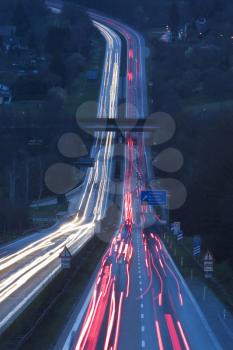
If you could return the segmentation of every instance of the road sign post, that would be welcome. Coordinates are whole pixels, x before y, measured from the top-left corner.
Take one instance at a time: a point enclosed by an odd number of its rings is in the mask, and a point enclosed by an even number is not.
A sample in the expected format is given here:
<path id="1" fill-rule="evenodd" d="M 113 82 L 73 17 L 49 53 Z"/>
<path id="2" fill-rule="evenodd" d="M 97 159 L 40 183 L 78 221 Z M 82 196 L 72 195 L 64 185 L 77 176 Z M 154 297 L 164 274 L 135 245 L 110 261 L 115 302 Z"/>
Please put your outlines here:
<path id="1" fill-rule="evenodd" d="M 61 265 L 62 269 L 69 269 L 71 268 L 71 264 L 72 256 L 68 248 L 65 246 L 63 250 L 59 256 L 61 260 Z"/>
<path id="2" fill-rule="evenodd" d="M 166 217 L 165 222 L 168 226 L 169 224 L 169 216 L 168 197 L 168 192 L 165 190 L 144 190 L 146 191 L 141 191 L 140 195 L 141 203 L 142 206 L 146 205 L 151 206 L 160 207 Z M 162 222 L 161 219 L 160 222 Z"/>
<path id="3" fill-rule="evenodd" d="M 203 265 L 204 269 L 204 272 L 205 278 L 211 278 L 213 275 L 213 265 L 214 259 L 210 252 L 208 250 L 205 255 L 203 260 L 204 266 Z"/>
<path id="4" fill-rule="evenodd" d="M 97 235 L 101 234 L 102 230 L 101 232 L 102 228 L 102 222 L 103 221 L 99 220 L 97 222 L 96 220 L 94 231 L 96 235 Z"/>

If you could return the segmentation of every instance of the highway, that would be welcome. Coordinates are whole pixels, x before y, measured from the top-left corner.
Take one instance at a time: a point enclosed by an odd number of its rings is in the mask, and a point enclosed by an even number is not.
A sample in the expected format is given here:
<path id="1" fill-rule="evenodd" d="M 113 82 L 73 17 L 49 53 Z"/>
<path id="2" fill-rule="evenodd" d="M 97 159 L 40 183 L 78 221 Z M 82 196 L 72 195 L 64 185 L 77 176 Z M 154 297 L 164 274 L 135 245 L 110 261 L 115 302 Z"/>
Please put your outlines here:
<path id="1" fill-rule="evenodd" d="M 44 287 L 61 269 L 59 256 L 65 245 L 69 248 L 72 254 L 76 253 L 93 236 L 96 224 L 100 219 L 104 217 L 108 204 L 108 197 L 112 166 L 112 157 L 114 150 L 114 133 L 95 132 L 96 142 L 93 146 L 91 152 L 91 157 L 95 157 L 95 166 L 89 169 L 85 178 L 83 189 L 78 206 L 78 211 L 76 215 L 73 219 L 66 222 L 59 222 L 51 228 L 42 231 L 31 235 L 28 237 L 0 247 L 0 334 L 15 319 Z M 110 29 L 100 23 L 94 22 L 106 40 L 106 49 L 104 66 L 98 106 L 97 117 L 106 117 L 115 118 L 117 109 L 119 74 L 121 54 L 121 42 L 118 36 Z"/>
<path id="2" fill-rule="evenodd" d="M 84 298 L 84 302 L 73 323 L 65 332 L 63 350 L 110 350 L 141 349 L 178 350 L 205 349 L 209 350 L 222 349 L 187 286 L 168 253 L 159 235 L 155 232 L 144 233 L 143 228 L 147 215 L 152 210 L 140 204 L 140 192 L 146 188 L 148 183 L 148 167 L 147 154 L 143 135 L 138 135 L 126 132 L 124 178 L 121 222 L 94 276 L 94 281 Z M 115 136 L 113 132 L 98 132 L 90 155 L 96 159 L 94 168 L 89 169 L 84 182 L 83 189 L 78 205 L 78 213 L 71 221 L 58 223 L 51 228 L 6 245 L 0 248 L 0 334 L 15 319 L 44 287 L 60 270 L 59 254 L 66 245 L 74 255 L 93 236 L 96 224 L 105 216 L 108 204 Z M 120 22 L 93 12 L 89 12 L 96 26 L 104 37 L 106 41 L 105 61 L 98 105 L 97 117 L 117 118 L 119 77 L 121 63 L 121 41 L 119 33 L 127 42 L 126 104 L 125 117 L 138 119 L 147 116 L 147 106 L 144 40 L 136 31 Z"/>
<path id="3" fill-rule="evenodd" d="M 222 349 L 187 286 L 168 253 L 159 235 L 155 232 L 143 233 L 143 224 L 150 209 L 140 204 L 140 191 L 146 188 L 148 168 L 146 149 L 144 145 L 144 137 L 127 132 L 125 148 L 125 173 L 123 187 L 122 216 L 118 231 L 102 259 L 100 267 L 96 274 L 95 281 L 86 294 L 84 302 L 71 325 L 65 329 L 63 350 L 115 350 L 136 349 L 181 350 L 202 349 L 209 350 Z M 126 118 L 142 118 L 147 114 L 145 61 L 145 48 L 143 39 L 137 32 L 120 22 L 89 11 L 90 16 L 123 36 L 127 43 L 127 79 Z"/>

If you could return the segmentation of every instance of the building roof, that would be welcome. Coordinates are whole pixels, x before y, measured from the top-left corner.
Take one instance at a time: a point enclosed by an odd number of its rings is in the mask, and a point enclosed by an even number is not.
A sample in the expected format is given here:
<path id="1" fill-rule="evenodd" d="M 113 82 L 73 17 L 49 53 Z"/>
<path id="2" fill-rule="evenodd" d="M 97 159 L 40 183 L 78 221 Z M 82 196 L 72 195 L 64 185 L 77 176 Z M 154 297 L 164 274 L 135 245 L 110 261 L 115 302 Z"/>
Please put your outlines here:
<path id="1" fill-rule="evenodd" d="M 5 85 L 1 84 L 0 85 L 0 91 L 9 91 L 9 87 Z"/>
<path id="2" fill-rule="evenodd" d="M 5 85 L 0 84 L 0 95 L 6 97 L 10 96 L 11 94 L 10 89 Z"/>

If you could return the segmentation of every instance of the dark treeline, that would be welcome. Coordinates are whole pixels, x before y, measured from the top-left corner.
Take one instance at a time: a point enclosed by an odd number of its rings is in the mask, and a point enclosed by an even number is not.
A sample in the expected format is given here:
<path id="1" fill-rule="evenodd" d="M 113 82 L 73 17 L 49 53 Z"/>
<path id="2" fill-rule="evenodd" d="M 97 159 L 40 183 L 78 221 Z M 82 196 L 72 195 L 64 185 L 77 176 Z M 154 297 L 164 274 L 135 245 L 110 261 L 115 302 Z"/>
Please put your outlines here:
<path id="1" fill-rule="evenodd" d="M 192 113 L 186 114 L 181 112 L 177 114 L 173 114 L 176 124 L 177 130 L 174 138 L 165 144 L 158 146 L 153 146 L 153 151 L 155 156 L 168 147 L 174 147 L 180 150 L 184 158 L 184 166 L 177 172 L 172 174 L 168 174 L 156 168 L 155 173 L 157 177 L 166 178 L 172 177 L 182 182 L 187 190 L 187 198 L 184 204 L 181 208 L 171 212 L 171 221 L 181 221 L 184 233 L 189 236 L 194 235 L 201 235 L 203 239 L 203 247 L 210 249 L 217 261 L 228 260 L 233 268 L 232 252 L 233 246 L 233 218 L 232 214 L 233 208 L 233 162 L 232 157 L 233 141 L 232 137 L 233 119 L 233 111 L 225 108 L 220 111 L 205 115 Z"/>
<path id="2" fill-rule="evenodd" d="M 0 2 L 0 25 L 10 25 L 15 27 L 16 31 L 13 39 L 16 44 L 11 46 L 7 52 L 0 50 L 0 63 L 2 67 L 9 71 L 6 80 L 9 81 L 9 86 L 13 91 L 13 95 L 16 100 L 45 98 L 51 88 L 59 86 L 66 89 L 72 89 L 73 83 L 80 75 L 84 71 L 91 54 L 91 42 L 94 36 L 95 30 L 87 15 L 76 6 L 71 4 L 66 4 L 61 16 L 54 15 L 46 8 L 44 0 L 36 0 L 32 2 L 27 0 L 10 0 L 9 2 Z M 18 68 L 18 76 L 13 74 L 6 62 L 11 63 Z"/>
<path id="3" fill-rule="evenodd" d="M 169 142 L 154 148 L 155 155 L 169 146 L 178 148 L 184 156 L 184 167 L 172 176 L 156 169 L 155 174 L 160 177 L 175 177 L 183 183 L 187 190 L 188 197 L 183 207 L 172 213 L 171 218 L 182 222 L 183 228 L 186 235 L 201 234 L 204 247 L 210 249 L 218 261 L 227 260 L 233 268 L 232 250 L 233 246 L 233 218 L 231 214 L 233 210 L 233 165 L 232 158 L 233 140 L 232 136 L 233 124 L 233 103 L 232 99 L 233 83 L 233 52 L 232 39 L 233 25 L 230 19 L 233 9 L 233 3 L 228 1 L 221 2 L 213 1 L 207 1 L 202 4 L 197 1 L 190 2 L 193 16 L 207 15 L 210 25 L 210 29 L 207 35 L 201 39 L 193 36 L 184 42 L 165 43 L 155 39 L 151 40 L 152 84 L 150 88 L 150 97 L 153 101 L 151 111 L 162 111 L 170 113 L 176 122 L 177 128 L 175 137 Z"/>
<path id="4" fill-rule="evenodd" d="M 178 21 L 184 22 L 184 21 L 188 22 L 192 19 L 200 17 L 208 17 L 213 23 L 216 29 L 219 29 L 223 32 L 228 32 L 232 27 L 231 20 L 233 12 L 233 4 L 231 0 L 187 0 L 183 1 L 175 0 L 158 0 L 154 1 L 148 0 L 120 0 L 116 1 L 112 0 L 103 0 L 99 1 L 93 0 L 74 0 L 76 3 L 108 13 L 113 16 L 117 16 L 138 27 L 143 29 L 158 26 L 164 26 L 169 23 L 169 19 L 174 18 L 176 23 L 177 19 L 176 16 L 171 15 L 171 9 L 177 6 L 179 15 Z"/>
<path id="5" fill-rule="evenodd" d="M 57 145 L 58 140 L 67 129 L 66 124 L 67 117 L 75 119 L 75 115 L 70 115 L 65 109 L 66 100 L 74 91 L 76 82 L 88 68 L 88 63 L 92 54 L 92 44 L 96 37 L 97 33 L 87 15 L 76 6 L 71 4 L 66 4 L 60 17 L 51 13 L 45 6 L 44 0 L 9 0 L 0 2 L 0 26 L 14 26 L 16 30 L 13 37 L 15 45 L 6 50 L 0 37 L 0 70 L 5 72 L 3 76 L 0 72 L 0 84 L 7 84 L 13 92 L 13 102 L 9 105 L 0 105 L 0 119 L 1 127 L 14 124 L 28 126 L 28 131 L 16 133 L 1 129 L 0 134 L 0 162 L 1 166 L 0 179 L 0 234 L 21 232 L 31 227 L 29 211 L 29 205 L 31 201 L 43 198 L 52 194 L 46 186 L 44 181 L 45 173 L 49 166 L 57 162 L 73 163 L 72 159 L 68 160 L 60 154 Z M 33 125 L 52 125 L 57 123 L 62 127 L 58 130 L 47 130 L 42 134 L 33 129 Z M 90 140 L 84 137 L 88 148 Z M 31 68 L 32 62 L 35 67 Z"/>

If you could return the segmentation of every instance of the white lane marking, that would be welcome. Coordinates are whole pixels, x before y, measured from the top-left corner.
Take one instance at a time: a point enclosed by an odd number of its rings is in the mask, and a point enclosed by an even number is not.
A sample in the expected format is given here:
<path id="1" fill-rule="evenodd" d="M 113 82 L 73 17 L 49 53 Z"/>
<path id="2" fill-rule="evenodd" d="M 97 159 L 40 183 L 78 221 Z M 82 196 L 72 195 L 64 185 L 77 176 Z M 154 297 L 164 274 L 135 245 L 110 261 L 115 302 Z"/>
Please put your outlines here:
<path id="1" fill-rule="evenodd" d="M 146 347 L 146 343 L 145 340 L 142 340 L 141 346 L 143 347 L 141 348 L 145 348 Z"/>
<path id="2" fill-rule="evenodd" d="M 145 326 L 141 326 L 141 332 L 144 332 L 145 330 Z"/>
<path id="3" fill-rule="evenodd" d="M 142 312 L 141 317 L 141 319 L 144 319 L 144 314 Z"/>

